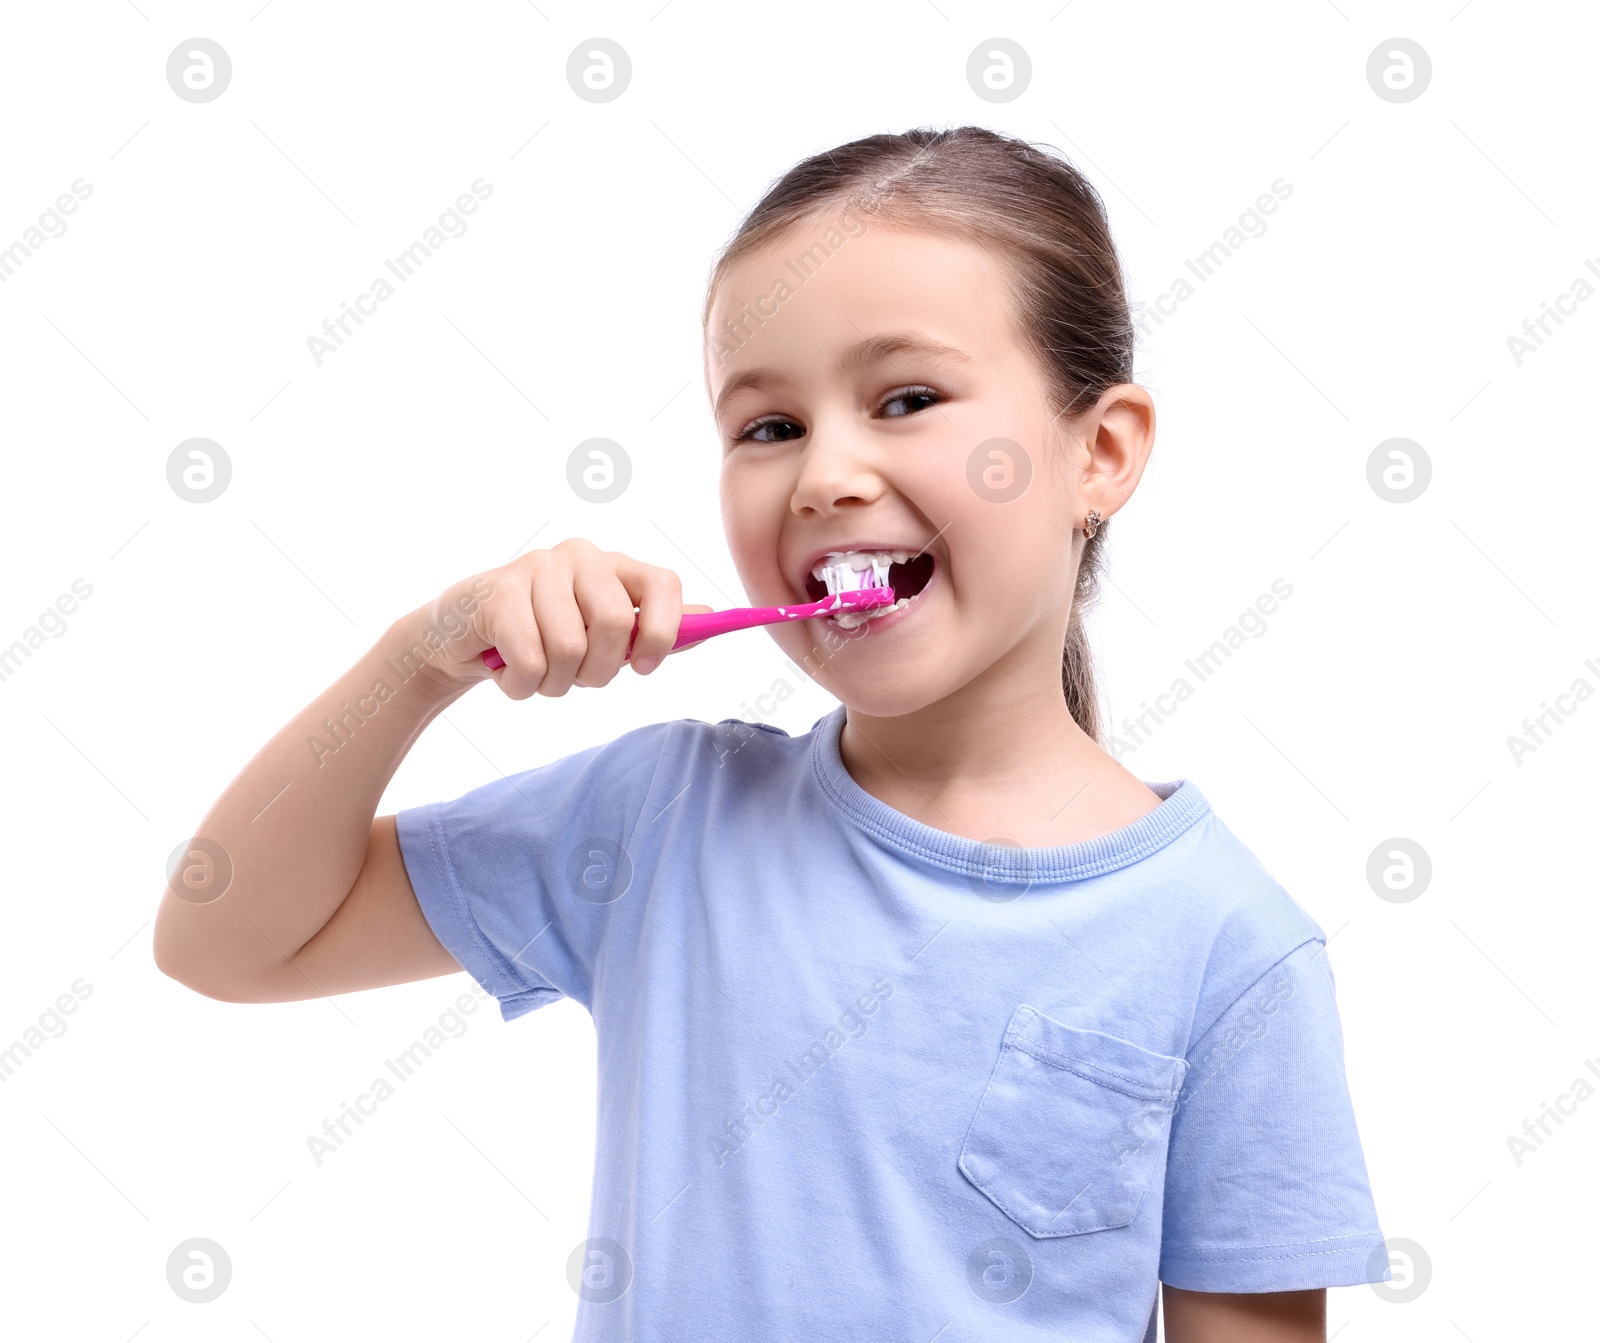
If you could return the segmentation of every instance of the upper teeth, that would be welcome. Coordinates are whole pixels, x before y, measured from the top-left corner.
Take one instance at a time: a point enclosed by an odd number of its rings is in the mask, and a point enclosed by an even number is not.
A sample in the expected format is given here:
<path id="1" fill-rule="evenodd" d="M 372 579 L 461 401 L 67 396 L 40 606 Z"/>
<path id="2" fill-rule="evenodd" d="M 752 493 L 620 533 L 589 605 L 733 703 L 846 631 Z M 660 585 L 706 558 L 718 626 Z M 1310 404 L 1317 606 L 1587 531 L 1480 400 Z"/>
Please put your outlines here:
<path id="1" fill-rule="evenodd" d="M 865 551 L 831 552 L 816 564 L 811 572 L 813 578 L 825 583 L 830 595 L 864 587 L 887 586 L 889 569 L 892 564 L 905 563 L 921 553 L 920 551 L 892 550 L 888 551 Z"/>

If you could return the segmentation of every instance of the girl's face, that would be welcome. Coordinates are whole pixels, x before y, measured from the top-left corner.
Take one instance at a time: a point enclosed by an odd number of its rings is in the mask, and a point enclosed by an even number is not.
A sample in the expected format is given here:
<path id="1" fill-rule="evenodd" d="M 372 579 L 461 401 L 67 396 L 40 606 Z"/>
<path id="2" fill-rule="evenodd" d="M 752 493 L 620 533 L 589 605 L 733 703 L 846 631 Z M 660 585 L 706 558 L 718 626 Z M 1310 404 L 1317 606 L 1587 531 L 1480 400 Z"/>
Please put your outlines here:
<path id="1" fill-rule="evenodd" d="M 721 503 L 731 553 L 753 605 L 780 606 L 815 600 L 827 593 L 812 571 L 827 552 L 904 550 L 921 557 L 890 572 L 897 596 L 917 595 L 907 607 L 847 630 L 822 618 L 766 627 L 786 653 L 842 702 L 870 716 L 911 714 L 981 679 L 1060 696 L 1060 663 L 1086 509 L 1110 516 L 1136 484 L 1148 446 L 1146 433 L 1097 432 L 1111 394 L 1072 424 L 1052 418 L 1039 365 L 1017 339 L 999 260 L 975 244 L 904 228 L 862 223 L 836 213 L 818 222 L 804 222 L 730 270 L 714 299 L 707 336 L 708 385 L 722 448 Z M 1091 453 L 1070 432 L 1088 430 L 1097 440 Z"/>

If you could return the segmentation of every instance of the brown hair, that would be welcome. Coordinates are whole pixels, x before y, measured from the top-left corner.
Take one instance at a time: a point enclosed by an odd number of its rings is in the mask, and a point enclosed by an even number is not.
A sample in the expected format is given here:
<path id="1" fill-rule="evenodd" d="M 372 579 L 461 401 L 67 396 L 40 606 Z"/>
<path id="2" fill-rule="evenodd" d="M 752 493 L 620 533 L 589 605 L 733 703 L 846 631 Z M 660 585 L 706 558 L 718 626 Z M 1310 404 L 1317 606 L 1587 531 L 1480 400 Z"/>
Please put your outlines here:
<path id="1" fill-rule="evenodd" d="M 1103 201 L 1091 183 L 1052 146 L 1019 140 L 984 128 L 965 126 L 944 130 L 921 127 L 902 133 L 869 136 L 809 157 L 788 170 L 749 213 L 712 266 L 702 324 L 707 326 L 717 287 L 732 266 L 795 224 L 841 206 L 902 227 L 932 228 L 998 249 L 1007 261 L 1019 337 L 1033 349 L 1045 375 L 1048 400 L 1058 419 L 1091 407 L 1108 387 L 1132 381 L 1134 328 Z M 1103 523 L 1083 547 L 1063 652 L 1062 681 L 1067 706 L 1079 728 L 1104 746 L 1093 660 L 1082 615 L 1096 601 L 1108 523 Z"/>

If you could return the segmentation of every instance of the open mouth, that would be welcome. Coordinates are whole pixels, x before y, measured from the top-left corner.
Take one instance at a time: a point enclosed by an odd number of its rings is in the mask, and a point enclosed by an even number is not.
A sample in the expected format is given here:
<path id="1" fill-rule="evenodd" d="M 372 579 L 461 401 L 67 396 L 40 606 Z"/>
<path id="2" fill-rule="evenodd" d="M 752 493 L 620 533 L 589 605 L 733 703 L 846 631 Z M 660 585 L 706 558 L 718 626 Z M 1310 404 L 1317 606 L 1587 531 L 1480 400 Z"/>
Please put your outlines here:
<path id="1" fill-rule="evenodd" d="M 906 550 L 833 552 L 821 559 L 807 578 L 806 589 L 809 598 L 815 601 L 837 592 L 876 586 L 886 582 L 894 591 L 896 599 L 892 605 L 861 611 L 844 611 L 828 618 L 843 627 L 851 628 L 907 607 L 921 594 L 933 577 L 936 562 L 931 554 Z"/>

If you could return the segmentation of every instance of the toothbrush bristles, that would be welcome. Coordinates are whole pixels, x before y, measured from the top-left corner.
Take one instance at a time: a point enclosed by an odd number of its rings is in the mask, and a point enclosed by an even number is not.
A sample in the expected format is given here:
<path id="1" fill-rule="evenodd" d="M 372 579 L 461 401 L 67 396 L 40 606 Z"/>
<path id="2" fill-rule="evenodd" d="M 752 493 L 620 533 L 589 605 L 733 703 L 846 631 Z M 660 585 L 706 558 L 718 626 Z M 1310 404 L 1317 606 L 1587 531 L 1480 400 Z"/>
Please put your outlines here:
<path id="1" fill-rule="evenodd" d="M 830 597 L 841 592 L 889 586 L 889 573 L 892 561 L 874 557 L 867 568 L 857 569 L 847 563 L 836 563 L 828 565 L 824 571 L 824 580 Z"/>

